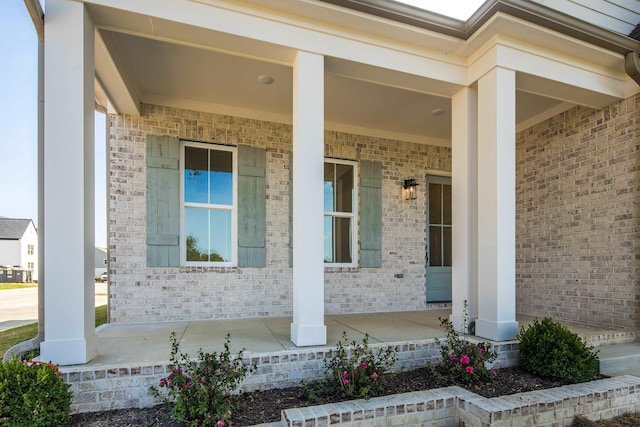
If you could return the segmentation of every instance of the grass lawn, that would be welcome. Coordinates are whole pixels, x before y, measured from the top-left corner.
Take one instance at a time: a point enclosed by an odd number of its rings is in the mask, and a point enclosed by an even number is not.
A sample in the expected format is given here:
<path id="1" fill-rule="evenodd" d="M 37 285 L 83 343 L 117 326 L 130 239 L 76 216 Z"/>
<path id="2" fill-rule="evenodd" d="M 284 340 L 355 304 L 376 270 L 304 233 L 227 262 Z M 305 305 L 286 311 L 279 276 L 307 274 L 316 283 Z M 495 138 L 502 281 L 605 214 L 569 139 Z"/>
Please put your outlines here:
<path id="1" fill-rule="evenodd" d="M 30 324 L 0 332 L 0 359 L 4 356 L 5 352 L 12 346 L 19 343 L 35 337 L 38 331 L 37 323 Z M 107 305 L 102 305 L 95 308 L 95 327 L 107 323 Z"/>
<path id="2" fill-rule="evenodd" d="M 31 288 L 37 288 L 38 285 L 35 283 L 0 283 L 0 290 L 18 289 Z"/>

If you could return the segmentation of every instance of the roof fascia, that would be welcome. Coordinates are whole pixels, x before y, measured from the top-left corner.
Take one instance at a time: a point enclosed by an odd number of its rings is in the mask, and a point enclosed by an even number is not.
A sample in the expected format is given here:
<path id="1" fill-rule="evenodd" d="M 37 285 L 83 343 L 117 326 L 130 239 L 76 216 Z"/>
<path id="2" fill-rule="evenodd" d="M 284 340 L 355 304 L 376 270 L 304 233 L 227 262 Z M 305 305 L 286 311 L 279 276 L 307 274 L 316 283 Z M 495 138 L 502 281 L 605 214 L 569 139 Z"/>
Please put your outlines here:
<path id="1" fill-rule="evenodd" d="M 465 40 L 472 36 L 485 23 L 499 11 L 592 44 L 625 55 L 630 52 L 640 50 L 640 42 L 628 37 L 581 20 L 533 2 L 522 0 L 488 0 L 465 22 L 424 10 L 388 0 L 320 0 L 325 2 L 437 32 Z"/>
<path id="2" fill-rule="evenodd" d="M 44 14 L 39 0 L 24 0 L 25 5 L 34 25 L 37 35 L 39 41 L 44 41 Z"/>

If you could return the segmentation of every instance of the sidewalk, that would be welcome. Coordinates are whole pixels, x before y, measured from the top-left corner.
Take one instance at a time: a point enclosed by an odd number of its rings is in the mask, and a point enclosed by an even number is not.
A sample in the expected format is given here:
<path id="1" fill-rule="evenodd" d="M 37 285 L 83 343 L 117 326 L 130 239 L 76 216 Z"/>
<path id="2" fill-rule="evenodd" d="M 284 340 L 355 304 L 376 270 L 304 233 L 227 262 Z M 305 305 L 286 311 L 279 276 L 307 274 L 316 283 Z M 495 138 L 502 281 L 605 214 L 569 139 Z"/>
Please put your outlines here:
<path id="1" fill-rule="evenodd" d="M 38 287 L 32 288 L 4 290 L 0 291 L 0 332 L 31 323 L 37 322 L 38 318 Z M 107 304 L 107 283 L 95 283 L 96 290 L 95 301 L 96 306 Z"/>

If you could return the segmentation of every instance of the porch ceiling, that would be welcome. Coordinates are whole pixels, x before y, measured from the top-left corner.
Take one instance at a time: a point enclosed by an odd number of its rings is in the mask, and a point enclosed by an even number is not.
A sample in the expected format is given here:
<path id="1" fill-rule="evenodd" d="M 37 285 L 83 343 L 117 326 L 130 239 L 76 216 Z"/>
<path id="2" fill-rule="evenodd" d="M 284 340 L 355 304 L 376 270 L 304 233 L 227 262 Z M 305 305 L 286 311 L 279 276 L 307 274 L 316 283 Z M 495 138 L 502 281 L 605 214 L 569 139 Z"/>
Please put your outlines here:
<path id="1" fill-rule="evenodd" d="M 113 112 L 135 113 L 140 102 L 287 123 L 292 121 L 292 65 L 295 49 L 183 24 L 123 12 L 108 8 L 92 6 L 90 12 L 99 29 L 96 46 L 96 97 L 101 104 L 108 104 Z M 451 95 L 457 91 L 457 85 L 327 56 L 325 63 L 325 120 L 327 129 L 447 146 L 451 138 Z M 519 128 L 529 126 L 573 105 L 525 90 L 516 93 L 516 121 Z M 266 85 L 258 82 L 259 75 L 273 76 L 274 84 Z"/>
<path id="2" fill-rule="evenodd" d="M 140 102 L 228 114 L 287 123 L 292 121 L 292 66 L 264 60 L 120 33 L 102 30 L 102 37 L 109 50 L 118 52 L 125 68 Z M 356 131 L 360 128 L 383 135 L 395 135 L 400 138 L 446 146 L 451 138 L 451 99 L 423 92 L 419 89 L 411 90 L 350 77 L 328 70 L 325 79 L 325 119 L 329 128 Z M 561 104 L 559 101 L 519 91 L 516 98 L 518 123 L 524 122 Z M 258 82 L 259 75 L 273 76 L 274 84 L 266 85 Z M 431 114 L 435 110 L 443 111 L 441 115 Z"/>

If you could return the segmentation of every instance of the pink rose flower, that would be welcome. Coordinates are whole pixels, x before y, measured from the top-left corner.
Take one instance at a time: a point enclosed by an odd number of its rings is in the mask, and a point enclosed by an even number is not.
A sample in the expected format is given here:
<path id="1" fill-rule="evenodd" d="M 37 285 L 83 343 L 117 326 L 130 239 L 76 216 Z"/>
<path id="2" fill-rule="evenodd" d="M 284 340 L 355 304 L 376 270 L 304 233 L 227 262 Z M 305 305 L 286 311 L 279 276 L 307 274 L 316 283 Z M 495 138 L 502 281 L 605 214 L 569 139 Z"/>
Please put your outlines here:
<path id="1" fill-rule="evenodd" d="M 494 377 L 497 376 L 497 372 L 495 370 L 491 370 L 491 374 L 492 373 Z"/>
<path id="2" fill-rule="evenodd" d="M 456 362 L 457 360 L 458 359 L 454 356 L 450 354 L 451 355 L 448 355 L 449 360 L 453 362 Z"/>
<path id="3" fill-rule="evenodd" d="M 372 375 L 372 379 L 375 380 L 379 377 L 378 376 L 377 372 L 374 372 Z"/>
<path id="4" fill-rule="evenodd" d="M 360 366 L 361 368 L 362 369 L 366 369 L 368 365 L 366 361 L 363 361 Z"/>
<path id="5" fill-rule="evenodd" d="M 344 371 L 343 373 L 343 377 L 344 379 L 348 378 L 348 374 L 347 371 Z"/>
<path id="6" fill-rule="evenodd" d="M 219 427 L 223 427 L 225 424 L 226 423 L 222 420 L 219 420 L 217 423 L 217 424 Z"/>
<path id="7" fill-rule="evenodd" d="M 349 380 L 348 379 L 345 379 L 344 378 L 343 383 L 345 386 L 349 384 Z"/>
<path id="8" fill-rule="evenodd" d="M 470 374 L 473 374 L 474 372 L 474 368 L 470 366 L 469 366 L 465 368 L 465 371 Z"/>
<path id="9" fill-rule="evenodd" d="M 460 359 L 460 363 L 463 365 L 468 365 L 470 363 L 470 359 L 467 355 L 463 355 Z"/>

